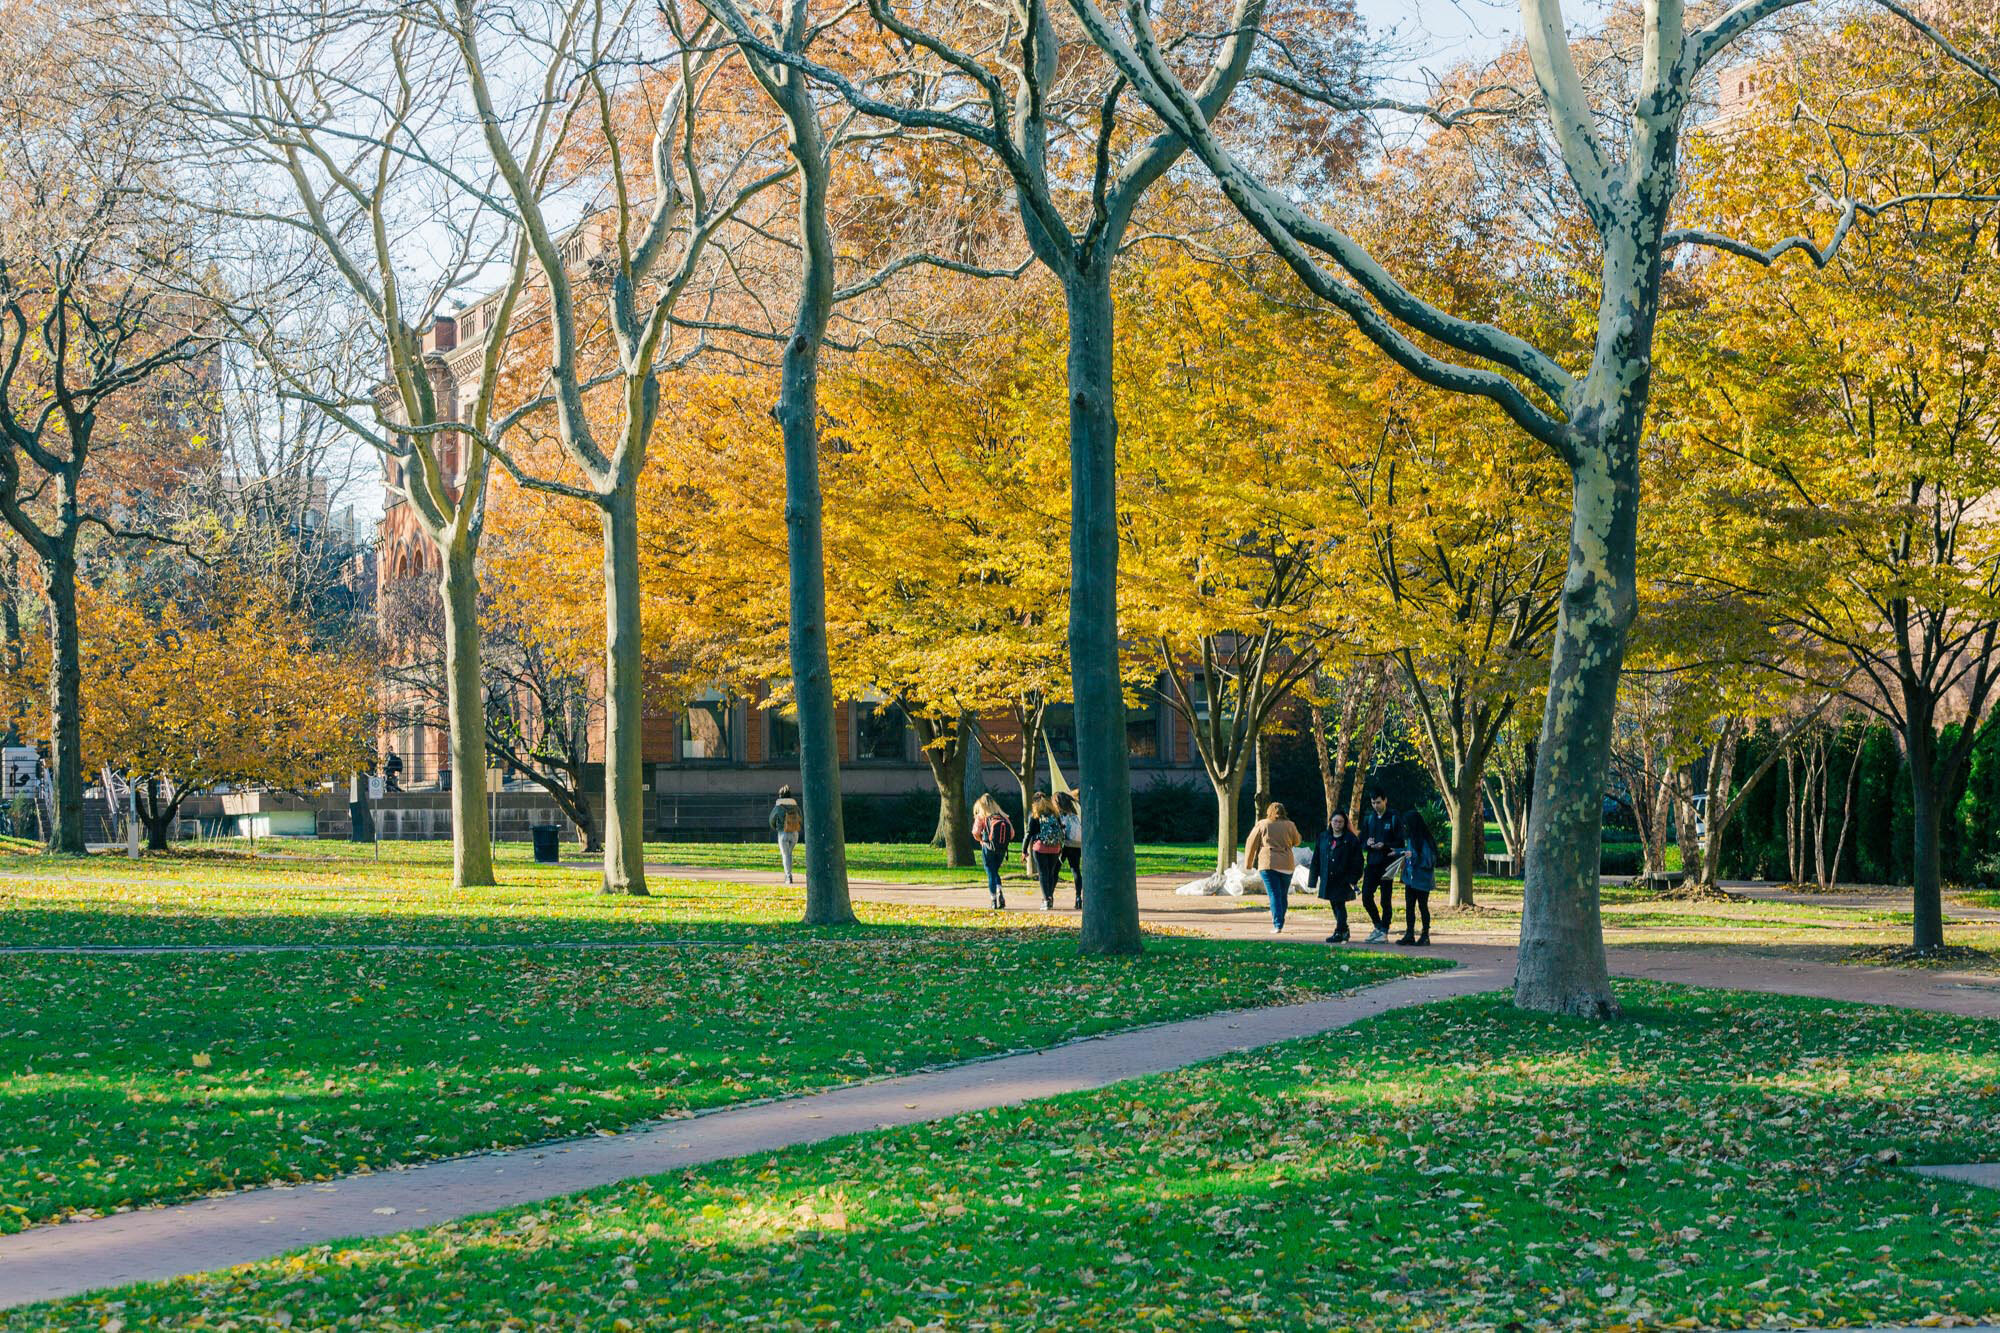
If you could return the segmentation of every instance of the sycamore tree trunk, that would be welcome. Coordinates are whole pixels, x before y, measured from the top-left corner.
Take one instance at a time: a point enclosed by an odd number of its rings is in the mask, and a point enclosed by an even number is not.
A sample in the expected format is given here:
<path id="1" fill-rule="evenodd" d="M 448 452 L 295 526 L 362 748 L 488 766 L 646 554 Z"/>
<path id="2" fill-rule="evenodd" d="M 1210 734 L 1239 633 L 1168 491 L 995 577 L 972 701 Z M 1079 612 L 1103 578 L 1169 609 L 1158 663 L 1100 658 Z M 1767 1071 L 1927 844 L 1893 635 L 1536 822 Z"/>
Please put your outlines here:
<path id="1" fill-rule="evenodd" d="M 1138 953 L 1142 947 L 1137 899 L 1128 748 L 1120 664 L 1117 601 L 1116 423 L 1113 396 L 1113 311 L 1109 255 L 1089 268 L 1066 275 L 1064 286 L 1069 323 L 1068 374 L 1072 484 L 1070 648 L 1085 835 L 1083 853 L 1085 893 L 1080 944 L 1084 953 Z"/>
<path id="2" fill-rule="evenodd" d="M 477 609 L 477 579 L 470 544 L 442 545 L 441 593 L 445 644 L 448 747 L 453 775 L 450 794 L 453 844 L 453 883 L 456 888 L 495 885 L 486 792 L 486 724 Z"/>
<path id="3" fill-rule="evenodd" d="M 1639 489 L 1636 421 L 1622 440 L 1602 434 L 1582 454 L 1575 469 L 1569 562 L 1555 638 L 1547 705 L 1538 748 L 1528 830 L 1524 901 L 1514 1000 L 1522 1008 L 1580 1016 L 1609 1017 L 1618 1009 L 1610 987 L 1599 911 L 1602 814 L 1617 692 L 1628 628 L 1636 607 L 1636 537 Z"/>
<path id="4" fill-rule="evenodd" d="M 600 514 L 603 543 L 606 625 L 605 761 L 605 803 L 602 892 L 647 897 L 644 861 L 644 810 L 642 657 L 639 575 L 639 537 L 635 486 L 621 483 L 603 499 Z"/>
<path id="5" fill-rule="evenodd" d="M 42 561 L 52 654 L 49 689 L 53 821 L 49 849 L 57 854 L 83 855 L 86 851 L 83 798 L 83 749 L 81 733 L 81 648 L 77 609 L 76 560 L 73 541 L 58 541 L 49 556 Z"/>

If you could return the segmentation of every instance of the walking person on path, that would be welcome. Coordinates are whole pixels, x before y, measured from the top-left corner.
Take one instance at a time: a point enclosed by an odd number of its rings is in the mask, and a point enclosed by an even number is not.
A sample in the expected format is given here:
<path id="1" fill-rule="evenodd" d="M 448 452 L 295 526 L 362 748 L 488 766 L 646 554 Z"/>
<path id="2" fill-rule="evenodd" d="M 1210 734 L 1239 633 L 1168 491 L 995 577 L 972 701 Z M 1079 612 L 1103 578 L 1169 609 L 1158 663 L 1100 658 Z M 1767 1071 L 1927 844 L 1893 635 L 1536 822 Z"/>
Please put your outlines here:
<path id="1" fill-rule="evenodd" d="M 791 786 L 783 785 L 779 790 L 769 818 L 770 829 L 775 835 L 781 858 L 786 885 L 794 883 L 794 853 L 802 834 L 802 811 Z"/>
<path id="2" fill-rule="evenodd" d="M 1372 943 L 1386 941 L 1394 919 L 1394 884 L 1386 874 L 1402 842 L 1401 823 L 1390 807 L 1386 794 L 1378 789 L 1371 796 L 1371 810 L 1363 815 L 1359 835 L 1364 855 L 1362 901 L 1373 928 L 1367 942 Z M 1379 911 L 1376 899 L 1378 889 L 1380 894 Z"/>
<path id="3" fill-rule="evenodd" d="M 1429 896 L 1435 885 L 1435 870 L 1437 863 L 1437 848 L 1425 820 L 1418 811 L 1410 811 L 1405 818 L 1403 828 L 1405 851 L 1400 876 L 1405 887 L 1406 913 L 1406 931 L 1396 942 L 1405 946 L 1430 946 L 1431 912 L 1429 906 Z M 1422 920 L 1421 937 L 1416 935 L 1416 918 L 1420 911 Z"/>
<path id="4" fill-rule="evenodd" d="M 1062 818 L 1046 793 L 1036 793 L 1024 833 L 1024 861 L 1030 862 L 1039 880 L 1046 910 L 1053 910 L 1055 889 L 1061 862 L 1061 854 L 1065 838 Z"/>
<path id="5" fill-rule="evenodd" d="M 1326 827 L 1317 838 L 1313 851 L 1308 882 L 1321 898 L 1329 902 L 1335 918 L 1335 932 L 1328 937 L 1328 943 L 1345 943 L 1350 937 L 1347 903 L 1356 895 L 1356 884 L 1362 872 L 1363 858 L 1360 840 L 1349 828 L 1345 813 L 1336 811 L 1331 816 Z"/>
<path id="6" fill-rule="evenodd" d="M 1294 850 L 1300 841 L 1298 830 L 1289 820 L 1282 803 L 1272 802 L 1267 808 L 1263 819 L 1253 826 L 1246 840 L 1244 852 L 1244 868 L 1257 870 L 1264 881 L 1273 920 L 1273 933 L 1281 933 L 1286 919 L 1289 891 L 1295 866 Z"/>
<path id="7" fill-rule="evenodd" d="M 1081 911 L 1083 904 L 1083 882 L 1081 868 L 1083 833 L 1080 802 L 1076 794 L 1066 791 L 1057 794 L 1054 799 L 1056 811 L 1064 825 L 1064 840 L 1060 858 L 1070 869 L 1075 891 L 1074 909 Z"/>
<path id="8" fill-rule="evenodd" d="M 991 906 L 997 910 L 1006 907 L 1001 877 L 1013 835 L 1013 829 L 1003 808 L 991 793 L 982 793 L 974 805 L 973 836 L 982 849 L 982 859 L 987 875 Z"/>

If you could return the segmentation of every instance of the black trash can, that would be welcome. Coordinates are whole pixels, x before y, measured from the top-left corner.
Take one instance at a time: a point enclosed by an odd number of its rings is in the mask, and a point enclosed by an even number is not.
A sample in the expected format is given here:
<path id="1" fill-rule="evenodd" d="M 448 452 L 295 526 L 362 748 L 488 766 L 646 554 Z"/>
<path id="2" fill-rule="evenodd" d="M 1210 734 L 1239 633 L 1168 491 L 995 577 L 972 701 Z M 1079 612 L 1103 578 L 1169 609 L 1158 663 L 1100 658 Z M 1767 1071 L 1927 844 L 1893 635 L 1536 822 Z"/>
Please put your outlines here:
<path id="1" fill-rule="evenodd" d="M 559 837 L 562 827 L 557 824 L 539 824 L 531 826 L 534 858 L 537 863 L 554 864 L 559 860 Z"/>

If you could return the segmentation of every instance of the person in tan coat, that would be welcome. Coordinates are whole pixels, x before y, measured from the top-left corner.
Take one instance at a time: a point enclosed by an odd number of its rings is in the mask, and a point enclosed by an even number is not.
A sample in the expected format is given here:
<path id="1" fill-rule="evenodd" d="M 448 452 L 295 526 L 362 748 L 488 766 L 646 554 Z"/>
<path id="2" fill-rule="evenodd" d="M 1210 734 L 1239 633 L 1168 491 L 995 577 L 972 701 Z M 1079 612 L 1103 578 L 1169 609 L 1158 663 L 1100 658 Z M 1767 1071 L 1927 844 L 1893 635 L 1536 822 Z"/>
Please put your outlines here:
<path id="1" fill-rule="evenodd" d="M 1282 933 L 1287 913 L 1289 891 L 1295 866 L 1294 850 L 1300 842 L 1300 832 L 1289 819 L 1282 804 L 1273 801 L 1267 808 L 1263 819 L 1252 827 L 1245 842 L 1243 863 L 1245 868 L 1259 871 L 1265 884 L 1273 920 L 1273 933 Z"/>

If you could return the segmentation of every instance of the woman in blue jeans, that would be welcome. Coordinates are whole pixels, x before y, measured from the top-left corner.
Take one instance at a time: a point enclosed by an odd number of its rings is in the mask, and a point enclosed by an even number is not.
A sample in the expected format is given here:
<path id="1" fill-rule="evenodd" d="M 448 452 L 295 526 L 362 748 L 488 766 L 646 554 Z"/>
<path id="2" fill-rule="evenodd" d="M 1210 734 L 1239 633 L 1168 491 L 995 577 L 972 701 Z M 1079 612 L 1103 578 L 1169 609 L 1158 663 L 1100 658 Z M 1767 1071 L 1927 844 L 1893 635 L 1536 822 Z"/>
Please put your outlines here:
<path id="1" fill-rule="evenodd" d="M 1286 920 L 1289 890 L 1295 866 L 1294 850 L 1300 842 L 1299 830 L 1289 820 L 1282 804 L 1273 801 L 1266 809 L 1265 817 L 1252 828 L 1245 842 L 1244 866 L 1259 871 L 1265 884 L 1273 920 L 1273 934 L 1282 932 Z"/>
<path id="2" fill-rule="evenodd" d="M 996 909 L 1005 909 L 1005 899 L 1001 883 L 1001 874 L 1013 836 L 1011 824 L 1001 806 L 991 793 L 984 793 L 975 801 L 973 835 L 981 849 L 988 880 L 991 905 Z"/>
<path id="3" fill-rule="evenodd" d="M 1412 811 L 1404 819 L 1405 855 L 1402 862 L 1401 878 L 1405 888 L 1406 914 L 1406 931 L 1395 943 L 1404 946 L 1429 946 L 1431 921 L 1429 897 L 1435 885 L 1435 871 L 1438 859 L 1437 846 L 1420 812 Z M 1422 934 L 1417 934 L 1417 916 L 1420 911 L 1422 920 Z"/>

